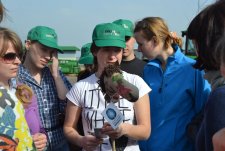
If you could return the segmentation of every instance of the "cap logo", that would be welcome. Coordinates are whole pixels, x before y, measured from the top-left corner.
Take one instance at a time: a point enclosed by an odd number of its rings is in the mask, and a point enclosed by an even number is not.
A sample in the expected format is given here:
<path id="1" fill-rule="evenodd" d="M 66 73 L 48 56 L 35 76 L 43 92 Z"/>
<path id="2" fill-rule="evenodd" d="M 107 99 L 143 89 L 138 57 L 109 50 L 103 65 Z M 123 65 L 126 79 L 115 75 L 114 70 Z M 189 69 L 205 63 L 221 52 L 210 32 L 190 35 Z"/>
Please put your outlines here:
<path id="1" fill-rule="evenodd" d="M 118 32 L 115 30 L 105 30 L 104 33 L 104 35 L 109 35 L 120 36 L 120 32 Z"/>
<path id="2" fill-rule="evenodd" d="M 123 24 L 124 29 L 125 28 L 130 28 L 125 24 Z"/>
<path id="3" fill-rule="evenodd" d="M 56 37 L 52 34 L 46 34 L 45 36 L 49 38 L 54 38 Z"/>

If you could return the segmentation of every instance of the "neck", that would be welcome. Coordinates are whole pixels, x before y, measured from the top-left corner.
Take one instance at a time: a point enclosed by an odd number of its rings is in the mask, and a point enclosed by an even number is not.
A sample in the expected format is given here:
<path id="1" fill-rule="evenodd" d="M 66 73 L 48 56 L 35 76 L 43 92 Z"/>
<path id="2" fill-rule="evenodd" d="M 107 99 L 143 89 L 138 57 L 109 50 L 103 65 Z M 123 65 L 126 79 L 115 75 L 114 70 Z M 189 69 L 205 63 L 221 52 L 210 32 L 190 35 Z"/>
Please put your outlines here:
<path id="1" fill-rule="evenodd" d="M 129 56 L 123 57 L 123 61 L 130 61 L 134 59 L 135 57 L 134 53 L 131 53 Z"/>
<path id="2" fill-rule="evenodd" d="M 162 68 L 165 69 L 167 62 L 168 57 L 172 55 L 173 55 L 174 51 L 172 47 L 173 46 L 170 46 L 166 49 L 162 50 L 163 53 L 161 55 L 158 59 L 160 60 L 162 64 Z"/>
<path id="3" fill-rule="evenodd" d="M 35 79 L 38 84 L 40 84 L 42 75 L 42 70 L 38 68 L 34 65 L 30 62 L 32 61 L 26 60 L 25 60 L 23 64 L 26 69 L 30 72 L 31 76 Z"/>
<path id="4" fill-rule="evenodd" d="M 2 86 L 7 89 L 9 89 L 9 85 L 8 80 L 3 80 L 5 81 L 0 81 L 0 86 Z"/>
<path id="5" fill-rule="evenodd" d="M 102 72 L 98 71 L 96 72 L 95 73 L 96 77 L 100 78 Z"/>
<path id="6" fill-rule="evenodd" d="M 34 65 L 33 65 L 32 61 L 26 59 L 23 64 L 26 69 L 28 69 L 31 75 L 34 76 L 38 74 L 41 74 L 42 70 L 38 68 Z"/>

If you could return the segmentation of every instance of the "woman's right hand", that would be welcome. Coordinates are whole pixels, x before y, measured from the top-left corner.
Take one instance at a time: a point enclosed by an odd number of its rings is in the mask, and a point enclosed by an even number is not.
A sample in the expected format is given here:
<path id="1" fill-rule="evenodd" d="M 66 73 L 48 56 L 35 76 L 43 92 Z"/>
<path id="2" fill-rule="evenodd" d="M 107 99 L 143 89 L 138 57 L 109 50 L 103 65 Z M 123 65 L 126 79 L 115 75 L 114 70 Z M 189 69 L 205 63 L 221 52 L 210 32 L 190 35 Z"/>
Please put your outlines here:
<path id="1" fill-rule="evenodd" d="M 95 150 L 98 145 L 102 144 L 103 140 L 95 137 L 96 136 L 91 135 L 87 135 L 82 137 L 81 144 L 82 148 L 86 150 L 87 151 L 91 151 Z"/>

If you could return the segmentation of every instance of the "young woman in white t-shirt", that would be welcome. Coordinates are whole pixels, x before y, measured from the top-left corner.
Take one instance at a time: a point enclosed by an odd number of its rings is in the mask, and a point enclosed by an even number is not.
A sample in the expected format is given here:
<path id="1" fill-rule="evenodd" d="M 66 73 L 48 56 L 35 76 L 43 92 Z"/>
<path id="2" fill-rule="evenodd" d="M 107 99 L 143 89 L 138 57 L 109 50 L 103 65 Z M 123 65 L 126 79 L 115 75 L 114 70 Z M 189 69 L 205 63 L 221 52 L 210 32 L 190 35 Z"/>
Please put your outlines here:
<path id="1" fill-rule="evenodd" d="M 91 48 L 91 50 L 94 56 L 94 63 L 96 68 L 96 72 L 90 76 L 76 83 L 67 95 L 68 100 L 66 111 L 66 116 L 64 126 L 64 134 L 71 143 L 81 146 L 85 150 L 94 150 L 98 151 L 103 150 L 112 150 L 113 145 L 111 140 L 115 140 L 116 149 L 135 151 L 139 150 L 137 140 L 142 140 L 147 139 L 150 135 L 151 128 L 150 123 L 150 107 L 148 94 L 151 90 L 143 80 L 138 76 L 122 71 L 121 75 L 124 80 L 138 88 L 138 99 L 134 103 L 122 97 L 122 92 L 114 89 L 111 96 L 118 94 L 120 94 L 118 102 L 114 103 L 114 104 L 124 116 L 123 121 L 117 129 L 113 129 L 103 116 L 101 114 L 105 109 L 109 103 L 105 100 L 105 96 L 99 84 L 102 73 L 107 65 L 120 64 L 122 59 L 122 53 L 125 46 L 125 41 L 124 30 L 120 26 L 113 23 L 103 23 L 105 24 L 100 24 L 95 27 L 92 37 L 93 41 Z M 82 136 L 76 131 L 78 119 L 81 114 L 82 116 L 82 121 L 85 135 Z M 101 128 L 100 132 L 108 136 L 103 138 L 98 138 L 93 135 L 95 128 Z M 107 83 L 106 86 L 110 86 Z"/>

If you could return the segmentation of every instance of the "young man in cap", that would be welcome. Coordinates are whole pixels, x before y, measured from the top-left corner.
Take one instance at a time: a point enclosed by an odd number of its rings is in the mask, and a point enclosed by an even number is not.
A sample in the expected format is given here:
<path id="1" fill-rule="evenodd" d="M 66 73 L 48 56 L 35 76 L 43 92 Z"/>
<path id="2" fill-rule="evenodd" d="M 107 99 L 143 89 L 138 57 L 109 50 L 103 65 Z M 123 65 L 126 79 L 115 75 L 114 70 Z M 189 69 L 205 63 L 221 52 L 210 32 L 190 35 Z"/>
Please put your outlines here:
<path id="1" fill-rule="evenodd" d="M 62 127 L 63 127 L 61 112 L 63 107 L 66 103 L 66 94 L 71 87 L 70 83 L 67 79 L 61 72 L 59 69 L 58 52 L 62 53 L 62 50 L 58 47 L 57 40 L 57 35 L 54 29 L 48 27 L 42 26 L 36 26 L 29 31 L 25 45 L 26 51 L 23 63 L 19 68 L 18 79 L 32 88 L 37 97 L 40 115 L 42 123 L 47 133 L 48 139 L 48 145 L 47 150 L 61 151 L 61 150 L 65 151 L 68 150 L 68 145 L 64 138 L 63 131 Z"/>
<path id="2" fill-rule="evenodd" d="M 94 57 L 95 73 L 88 77 L 74 84 L 74 85 L 67 95 L 68 100 L 66 111 L 66 116 L 64 126 L 64 133 L 68 140 L 74 144 L 81 146 L 84 150 L 101 151 L 111 151 L 113 147 L 111 139 L 115 141 L 116 150 L 130 150 L 139 151 L 137 140 L 146 139 L 149 137 L 151 128 L 150 123 L 150 114 L 148 94 L 151 90 L 139 76 L 122 71 L 119 71 L 116 76 L 111 78 L 111 84 L 114 79 L 120 81 L 126 80 L 128 83 L 137 86 L 139 95 L 135 103 L 120 96 L 119 100 L 114 104 L 123 115 L 124 117 L 121 124 L 115 129 L 113 129 L 101 114 L 109 104 L 108 100 L 105 99 L 106 92 L 104 94 L 100 85 L 100 80 L 106 68 L 112 65 L 117 66 L 121 63 L 123 50 L 126 47 L 125 42 L 125 35 L 122 27 L 113 23 L 105 23 L 103 24 L 98 24 L 94 29 L 92 37 L 93 42 L 91 48 L 92 53 Z M 77 131 L 77 121 L 82 113 L 82 119 L 85 136 L 80 135 Z M 96 135 L 101 133 L 110 137 L 105 137 L 102 135 Z M 116 92 L 111 95 L 112 97 L 120 92 Z M 137 122 L 133 121 L 136 116 Z M 118 79 L 119 76 L 122 79 Z M 130 90 L 129 88 L 125 90 Z"/>
<path id="3" fill-rule="evenodd" d="M 123 19 L 119 19 L 113 22 L 113 23 L 117 24 L 123 27 L 125 31 L 126 48 L 123 51 L 123 56 L 122 61 L 120 65 L 122 70 L 126 71 L 126 72 L 138 75 L 142 77 L 142 75 L 143 69 L 146 63 L 146 62 L 139 59 L 135 56 L 134 51 L 135 38 L 133 36 L 133 27 L 134 29 L 133 23 L 129 20 Z"/>

